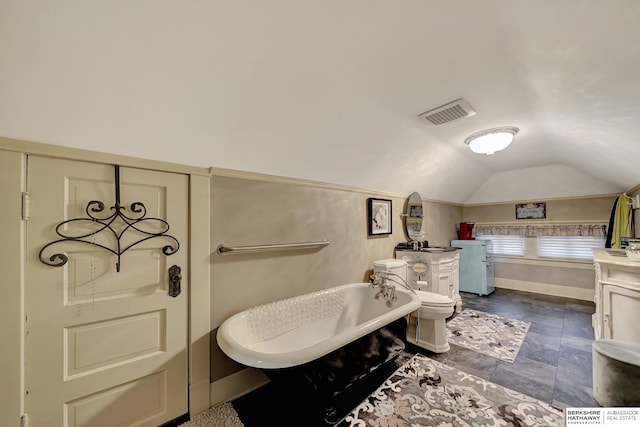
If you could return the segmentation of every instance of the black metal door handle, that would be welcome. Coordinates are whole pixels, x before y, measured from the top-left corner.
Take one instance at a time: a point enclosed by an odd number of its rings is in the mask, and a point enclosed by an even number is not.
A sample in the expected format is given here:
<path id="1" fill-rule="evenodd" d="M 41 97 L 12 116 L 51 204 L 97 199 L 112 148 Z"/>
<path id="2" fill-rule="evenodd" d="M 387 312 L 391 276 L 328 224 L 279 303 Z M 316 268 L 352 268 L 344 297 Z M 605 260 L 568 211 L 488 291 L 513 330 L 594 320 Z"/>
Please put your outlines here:
<path id="1" fill-rule="evenodd" d="M 182 278 L 181 273 L 181 269 L 178 265 L 173 265 L 168 269 L 169 277 L 169 284 L 168 295 L 172 297 L 177 297 L 181 292 L 181 280 Z"/>

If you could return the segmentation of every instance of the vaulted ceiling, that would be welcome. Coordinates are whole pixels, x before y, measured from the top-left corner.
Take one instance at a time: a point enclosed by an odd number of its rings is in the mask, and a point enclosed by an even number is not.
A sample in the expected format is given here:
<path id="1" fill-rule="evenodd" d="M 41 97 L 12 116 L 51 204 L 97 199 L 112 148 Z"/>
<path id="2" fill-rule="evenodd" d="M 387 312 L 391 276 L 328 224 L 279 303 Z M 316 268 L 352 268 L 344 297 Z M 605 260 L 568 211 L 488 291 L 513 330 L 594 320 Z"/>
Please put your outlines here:
<path id="1" fill-rule="evenodd" d="M 214 166 L 400 193 L 419 191 L 423 197 L 459 203 L 476 203 L 533 198 L 578 196 L 626 191 L 640 183 L 640 3 L 635 0 L 581 1 L 438 0 L 206 1 L 141 0 L 134 2 L 70 1 L 62 2 L 4 0 L 0 5 L 0 136 L 9 137 L 200 166 Z M 520 130 L 510 148 L 489 156 L 472 154 L 463 142 L 470 133 L 501 125 L 517 126 Z M 416 116 L 462 96 L 478 113 L 437 127 Z"/>

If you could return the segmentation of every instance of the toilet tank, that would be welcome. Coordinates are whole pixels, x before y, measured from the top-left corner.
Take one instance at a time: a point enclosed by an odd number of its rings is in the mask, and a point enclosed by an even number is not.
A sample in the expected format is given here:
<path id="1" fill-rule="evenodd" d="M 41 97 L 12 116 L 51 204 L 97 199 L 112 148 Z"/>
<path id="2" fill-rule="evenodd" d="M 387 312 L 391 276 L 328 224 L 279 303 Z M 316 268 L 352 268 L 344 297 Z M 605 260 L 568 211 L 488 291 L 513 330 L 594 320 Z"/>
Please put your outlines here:
<path id="1" fill-rule="evenodd" d="M 385 259 L 373 262 L 374 272 L 382 271 L 389 272 L 396 274 L 402 278 L 406 283 L 407 277 L 407 262 L 403 260 L 397 259 Z"/>

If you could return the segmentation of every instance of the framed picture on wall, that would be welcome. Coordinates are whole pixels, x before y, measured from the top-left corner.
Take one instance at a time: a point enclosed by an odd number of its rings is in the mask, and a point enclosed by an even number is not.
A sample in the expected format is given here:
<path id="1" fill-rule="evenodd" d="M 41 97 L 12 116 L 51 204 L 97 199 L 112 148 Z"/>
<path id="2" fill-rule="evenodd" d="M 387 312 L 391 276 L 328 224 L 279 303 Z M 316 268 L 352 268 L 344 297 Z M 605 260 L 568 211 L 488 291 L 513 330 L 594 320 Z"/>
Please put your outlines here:
<path id="1" fill-rule="evenodd" d="M 368 198 L 368 235 L 370 236 L 392 234 L 392 201 L 386 199 Z"/>
<path id="2" fill-rule="evenodd" d="M 532 203 L 516 204 L 515 209 L 516 219 L 546 219 L 546 202 L 538 202 L 536 203 Z"/>

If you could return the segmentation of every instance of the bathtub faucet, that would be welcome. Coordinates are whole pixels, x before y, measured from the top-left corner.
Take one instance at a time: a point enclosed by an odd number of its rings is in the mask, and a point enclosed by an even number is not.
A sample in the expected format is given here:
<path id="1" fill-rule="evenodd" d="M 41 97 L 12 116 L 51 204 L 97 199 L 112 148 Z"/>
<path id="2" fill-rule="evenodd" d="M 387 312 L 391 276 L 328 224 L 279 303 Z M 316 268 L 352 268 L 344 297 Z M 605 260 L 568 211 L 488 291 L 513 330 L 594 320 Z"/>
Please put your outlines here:
<path id="1" fill-rule="evenodd" d="M 407 289 L 414 294 L 418 295 L 417 291 L 407 283 L 403 277 L 395 273 L 382 271 L 378 271 L 370 276 L 372 288 L 377 285 L 382 289 L 374 296 L 377 300 L 383 291 L 383 286 L 389 286 L 394 287 L 394 285 L 387 285 L 386 280 L 399 284 Z M 420 308 L 416 312 L 415 342 L 418 342 L 419 338 L 420 324 L 419 314 Z M 392 303 L 397 298 L 395 296 L 395 288 L 393 294 L 393 301 L 387 299 L 386 303 L 387 307 L 391 307 Z"/>
<path id="2" fill-rule="evenodd" d="M 394 283 L 399 284 L 413 293 L 416 294 L 416 292 L 402 277 L 397 274 L 392 272 L 378 271 L 370 276 L 372 287 L 378 286 L 380 290 L 375 296 L 376 300 L 381 297 L 391 303 L 396 301 L 397 297 L 395 293 L 395 287 Z M 392 281 L 393 283 L 387 283 Z"/>
<path id="3" fill-rule="evenodd" d="M 384 280 L 378 285 L 380 289 L 375 295 L 374 298 L 378 300 L 381 296 L 386 301 L 386 305 L 390 307 L 393 302 L 397 301 L 397 297 L 395 291 L 395 285 L 386 283 L 386 280 Z M 376 286 L 373 283 L 372 286 Z"/>

